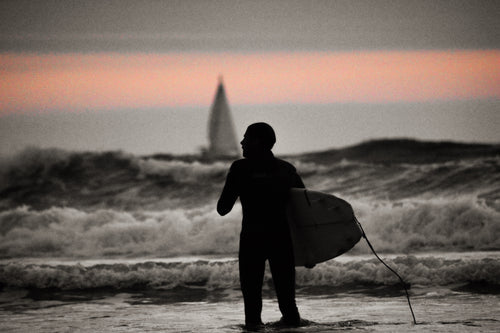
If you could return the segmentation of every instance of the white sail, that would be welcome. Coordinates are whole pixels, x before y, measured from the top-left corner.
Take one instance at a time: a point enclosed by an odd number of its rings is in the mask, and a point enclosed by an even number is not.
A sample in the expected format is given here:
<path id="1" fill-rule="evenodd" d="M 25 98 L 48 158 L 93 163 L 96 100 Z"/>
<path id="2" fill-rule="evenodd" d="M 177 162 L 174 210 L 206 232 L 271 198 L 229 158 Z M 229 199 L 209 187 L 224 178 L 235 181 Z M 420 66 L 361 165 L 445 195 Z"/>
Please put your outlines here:
<path id="1" fill-rule="evenodd" d="M 209 156 L 214 157 L 235 156 L 239 156 L 239 147 L 231 115 L 222 80 L 220 80 L 211 110 L 209 124 L 209 139 L 210 143 L 208 151 Z"/>

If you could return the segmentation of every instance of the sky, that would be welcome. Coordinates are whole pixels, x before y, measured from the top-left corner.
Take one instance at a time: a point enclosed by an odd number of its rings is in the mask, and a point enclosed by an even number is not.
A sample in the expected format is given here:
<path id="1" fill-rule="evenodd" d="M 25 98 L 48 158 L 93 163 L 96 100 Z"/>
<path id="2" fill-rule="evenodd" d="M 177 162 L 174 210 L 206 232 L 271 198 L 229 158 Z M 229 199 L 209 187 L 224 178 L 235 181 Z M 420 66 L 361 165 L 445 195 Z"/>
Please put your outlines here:
<path id="1" fill-rule="evenodd" d="M 207 125 L 210 107 L 221 75 L 224 83 L 238 135 L 242 136 L 247 125 L 256 121 L 267 121 L 276 129 L 278 139 L 275 151 L 283 154 L 322 150 L 349 145 L 376 138 L 409 137 L 425 140 L 444 140 L 500 143 L 500 1 L 137 1 L 118 1 L 0 1 L 0 154 L 16 153 L 28 146 L 61 148 L 71 150 L 121 150 L 137 154 L 166 153 L 194 153 L 207 144 Z"/>

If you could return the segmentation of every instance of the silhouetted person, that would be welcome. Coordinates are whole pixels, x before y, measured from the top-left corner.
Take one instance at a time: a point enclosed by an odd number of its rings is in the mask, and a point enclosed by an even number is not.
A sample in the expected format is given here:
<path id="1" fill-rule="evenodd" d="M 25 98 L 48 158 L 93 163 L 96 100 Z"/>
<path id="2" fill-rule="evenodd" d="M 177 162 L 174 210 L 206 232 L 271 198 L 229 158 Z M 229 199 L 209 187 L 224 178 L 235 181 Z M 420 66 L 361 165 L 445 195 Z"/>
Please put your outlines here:
<path id="1" fill-rule="evenodd" d="M 286 206 L 289 195 L 289 189 L 293 187 L 304 188 L 303 183 L 295 168 L 288 162 L 275 158 L 271 150 L 276 140 L 274 131 L 271 126 L 265 123 L 254 123 L 248 127 L 241 144 L 244 158 L 236 161 L 231 165 L 223 190 L 217 205 L 217 210 L 220 215 L 224 215 L 230 212 L 236 200 L 240 197 L 243 213 L 242 229 L 240 234 L 239 265 L 241 289 L 244 297 L 245 319 L 246 327 L 254 327 L 262 325 L 261 317 L 262 305 L 262 287 L 265 268 L 265 261 L 269 260 L 270 267 L 281 313 L 283 324 L 295 326 L 300 324 L 300 317 L 295 301 L 295 269 L 293 251 L 286 215 Z"/>

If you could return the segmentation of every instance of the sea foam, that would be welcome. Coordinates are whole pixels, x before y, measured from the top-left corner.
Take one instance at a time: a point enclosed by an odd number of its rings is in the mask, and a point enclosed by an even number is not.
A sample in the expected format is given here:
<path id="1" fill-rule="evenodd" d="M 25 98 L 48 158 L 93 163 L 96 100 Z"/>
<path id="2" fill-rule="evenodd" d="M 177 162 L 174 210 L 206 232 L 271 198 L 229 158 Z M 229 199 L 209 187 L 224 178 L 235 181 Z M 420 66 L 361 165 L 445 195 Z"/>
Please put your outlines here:
<path id="1" fill-rule="evenodd" d="M 26 207 L 22 207 L 0 213 L 0 253 L 2 257 L 94 257 L 124 255 L 133 257 L 146 255 L 163 256 L 170 256 L 186 254 L 233 253 L 237 250 L 238 235 L 240 226 L 238 208 L 235 208 L 235 213 L 223 218 L 218 215 L 212 206 L 193 209 L 177 209 L 154 212 L 147 211 L 134 213 L 111 210 L 101 210 L 86 212 L 70 208 L 53 208 L 41 211 L 33 211 Z"/>
<path id="2" fill-rule="evenodd" d="M 149 256 L 162 257 L 203 254 L 233 254 L 237 252 L 239 234 L 241 226 L 241 207 L 238 203 L 229 215 L 221 217 L 216 213 L 215 204 L 189 209 L 182 208 L 157 211 L 137 211 L 133 212 L 103 209 L 88 212 L 72 208 L 55 207 L 45 210 L 33 210 L 26 206 L 0 212 L 0 256 L 4 258 L 43 257 L 77 257 L 84 258 L 120 256 L 133 257 Z M 409 253 L 436 250 L 440 251 L 475 250 L 500 250 L 500 213 L 479 201 L 468 198 L 456 199 L 405 201 L 397 203 L 351 200 L 354 210 L 368 237 L 378 251 L 389 253 Z M 367 246 L 358 245 L 353 249 L 354 253 L 369 253 Z"/>
<path id="3" fill-rule="evenodd" d="M 148 261 L 131 264 L 118 262 L 114 264 L 101 264 L 86 266 L 77 263 L 54 265 L 15 262 L 0 265 L 0 284 L 9 287 L 42 289 L 47 288 L 55 288 L 65 290 L 102 288 L 123 289 L 138 288 L 171 289 L 177 287 L 187 287 L 213 289 L 239 288 L 238 265 L 236 260 L 212 261 L 199 260 L 192 262 L 173 262 L 169 263 Z M 462 285 L 480 283 L 486 286 L 498 286 L 500 282 L 500 261 L 486 258 L 450 260 L 442 257 L 429 257 L 400 256 L 386 260 L 410 285 L 427 287 L 438 286 Z M 333 260 L 317 265 L 314 269 L 298 268 L 296 278 L 297 288 L 318 287 L 341 287 L 365 286 L 370 287 L 395 285 L 400 282 L 394 275 L 375 259 L 357 259 L 338 261 Z M 272 285 L 269 269 L 266 269 L 265 278 L 265 287 Z"/>

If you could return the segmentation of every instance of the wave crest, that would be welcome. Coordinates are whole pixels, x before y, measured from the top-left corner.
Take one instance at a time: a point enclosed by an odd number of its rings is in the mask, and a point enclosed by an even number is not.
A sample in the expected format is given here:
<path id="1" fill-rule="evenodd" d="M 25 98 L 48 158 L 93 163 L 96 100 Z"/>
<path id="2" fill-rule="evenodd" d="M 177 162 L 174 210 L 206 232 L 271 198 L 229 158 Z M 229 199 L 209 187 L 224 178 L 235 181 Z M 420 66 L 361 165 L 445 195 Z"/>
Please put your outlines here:
<path id="1" fill-rule="evenodd" d="M 394 203 L 379 203 L 372 205 L 357 201 L 352 201 L 355 211 L 369 238 L 377 250 L 394 253 L 399 252 L 425 251 L 432 250 L 500 250 L 500 213 L 483 202 L 469 198 L 449 199 L 437 198 L 433 200 L 405 201 Z"/>
<path id="2" fill-rule="evenodd" d="M 32 211 L 27 206 L 0 213 L 0 257 L 69 257 L 134 256 L 152 255 L 159 256 L 170 256 L 186 254 L 233 253 L 237 251 L 240 223 L 237 212 L 221 219 L 212 207 L 194 209 L 178 209 L 155 212 L 140 212 L 135 214 L 110 210 L 99 210 L 89 213 L 70 208 L 53 208 L 42 211 Z"/>
<path id="3" fill-rule="evenodd" d="M 205 182 L 207 178 L 212 179 L 216 177 L 220 179 L 224 177 L 229 167 L 229 163 L 220 162 L 216 162 L 209 164 L 203 164 L 197 161 L 191 162 L 187 162 L 179 160 L 175 160 L 165 161 L 153 159 L 146 159 L 144 160 L 139 160 L 138 164 L 140 171 L 139 177 L 164 176 L 170 177 L 175 181 L 179 183 L 185 183 L 190 184 L 202 181 Z"/>
<path id="4" fill-rule="evenodd" d="M 39 289 L 54 288 L 65 290 L 103 288 L 124 289 L 135 288 L 170 289 L 180 286 L 213 289 L 226 289 L 239 287 L 238 268 L 237 260 L 221 261 L 200 261 L 193 262 L 176 262 L 172 263 L 156 262 L 101 264 L 86 267 L 80 264 L 54 265 L 46 265 L 15 263 L 0 265 L 0 283 L 8 287 L 35 288 Z M 414 286 L 442 286 L 475 283 L 480 283 L 496 286 L 500 284 L 500 261 L 492 259 L 460 259 L 452 260 L 436 257 L 426 257 L 420 258 L 409 256 L 387 260 L 388 264 L 399 272 L 407 282 Z M 311 270 L 303 268 L 297 269 L 296 280 L 298 288 L 319 287 L 381 286 L 398 284 L 398 279 L 375 259 L 341 262 L 332 260 L 317 266 Z M 271 273 L 266 268 L 265 288 L 271 284 Z"/>
<path id="5" fill-rule="evenodd" d="M 46 210 L 38 211 L 25 206 L 0 213 L 0 257 L 80 257 L 125 256 L 130 257 L 211 254 L 236 254 L 241 222 L 241 207 L 238 203 L 229 216 L 219 217 L 213 205 L 189 209 L 180 208 L 157 211 L 141 211 L 131 212 L 103 209 L 87 212 L 71 208 L 54 207 Z M 368 202 L 357 200 L 352 201 L 353 207 L 371 242 L 378 251 L 389 253 L 407 253 L 429 251 L 500 250 L 500 213 L 480 201 L 464 198 L 458 200 L 441 198 L 434 200 L 404 201 L 397 203 Z M 368 253 L 369 249 L 361 242 L 352 251 L 356 253 Z"/>
<path id="6" fill-rule="evenodd" d="M 29 149 L 13 157 L 0 161 L 0 211 L 26 205 L 41 210 L 56 206 L 64 206 L 88 210 L 92 209 L 159 210 L 166 208 L 200 206 L 214 204 L 222 188 L 229 161 L 204 161 L 191 157 L 176 157 L 168 156 L 140 157 L 120 152 L 98 152 L 79 153 L 50 149 Z M 349 159 L 348 155 L 329 164 L 326 155 L 310 156 L 294 156 L 292 160 L 308 188 L 360 199 L 380 200 L 423 199 L 430 200 L 437 197 L 456 198 L 462 196 L 484 199 L 486 203 L 500 212 L 500 157 L 495 154 L 497 147 L 484 148 L 490 153 L 466 159 L 458 159 L 459 154 L 450 160 L 421 163 L 392 163 L 389 155 L 386 161 L 373 162 L 369 159 Z"/>

